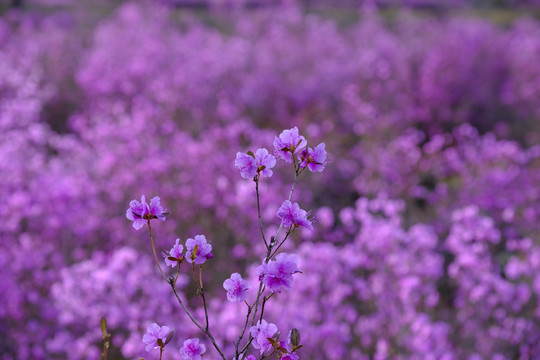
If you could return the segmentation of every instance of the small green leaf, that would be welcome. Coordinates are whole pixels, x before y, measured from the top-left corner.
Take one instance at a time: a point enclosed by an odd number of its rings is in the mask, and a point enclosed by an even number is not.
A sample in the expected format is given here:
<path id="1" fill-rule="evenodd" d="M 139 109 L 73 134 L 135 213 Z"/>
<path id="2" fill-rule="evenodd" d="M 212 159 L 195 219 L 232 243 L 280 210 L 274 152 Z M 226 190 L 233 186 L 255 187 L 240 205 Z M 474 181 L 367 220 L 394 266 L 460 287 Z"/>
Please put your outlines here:
<path id="1" fill-rule="evenodd" d="M 301 338 L 299 330 L 297 328 L 293 328 L 291 331 L 290 336 L 290 340 L 291 344 L 295 347 L 299 345 L 301 340 Z"/>
<path id="2" fill-rule="evenodd" d="M 252 151 L 248 151 L 247 154 L 248 155 L 254 158 L 255 160 L 255 156 L 253 152 Z"/>
<path id="3" fill-rule="evenodd" d="M 172 261 L 178 261 L 178 259 L 174 257 L 170 256 L 166 258 L 169 260 Z"/>
<path id="4" fill-rule="evenodd" d="M 195 260 L 196 256 L 197 258 L 198 249 L 198 245 L 195 245 L 195 246 L 190 257 L 193 260 Z"/>
<path id="5" fill-rule="evenodd" d="M 104 337 L 108 336 L 107 335 L 106 326 L 106 321 L 104 317 L 102 317 L 100 322 L 101 324 L 101 328 L 103 336 Z"/>

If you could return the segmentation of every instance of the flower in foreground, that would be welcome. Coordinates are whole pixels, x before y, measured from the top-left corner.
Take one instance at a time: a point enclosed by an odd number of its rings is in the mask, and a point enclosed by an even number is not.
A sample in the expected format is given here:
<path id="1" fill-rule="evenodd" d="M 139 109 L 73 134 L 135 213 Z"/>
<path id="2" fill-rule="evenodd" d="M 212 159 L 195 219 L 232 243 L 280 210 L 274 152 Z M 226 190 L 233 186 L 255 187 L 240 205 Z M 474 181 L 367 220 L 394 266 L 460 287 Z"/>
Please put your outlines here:
<path id="1" fill-rule="evenodd" d="M 233 273 L 230 278 L 224 281 L 223 286 L 226 291 L 227 289 L 227 297 L 228 301 L 233 302 L 240 302 L 246 300 L 247 291 L 250 287 L 248 281 L 242 279 L 241 275 L 238 273 Z"/>
<path id="2" fill-rule="evenodd" d="M 299 260 L 298 256 L 293 254 L 289 255 L 285 253 L 281 253 L 276 258 L 276 260 L 271 260 L 268 262 L 263 261 L 262 265 L 257 268 L 259 278 L 263 283 L 266 286 L 273 292 L 281 292 L 282 289 L 291 289 L 293 278 L 293 274 L 300 272 L 298 265 Z"/>
<path id="3" fill-rule="evenodd" d="M 303 136 L 299 135 L 298 129 L 299 128 L 295 127 L 288 130 L 284 130 L 279 136 L 275 138 L 273 143 L 275 151 L 286 163 L 291 163 L 293 159 L 291 156 L 302 149 L 307 146 L 307 142 Z"/>
<path id="4" fill-rule="evenodd" d="M 288 227 L 293 226 L 296 228 L 302 226 L 313 231 L 312 220 L 308 219 L 308 214 L 305 210 L 301 209 L 298 203 L 292 203 L 288 200 L 285 200 L 280 207 L 277 212 L 277 216 L 281 219 L 283 226 Z"/>
<path id="5" fill-rule="evenodd" d="M 295 353 L 289 353 L 291 354 L 286 354 L 281 357 L 281 360 L 299 360 L 298 354 L 297 356 Z"/>
<path id="6" fill-rule="evenodd" d="M 267 177 L 271 177 L 273 174 L 272 168 L 276 165 L 276 160 L 273 155 L 269 154 L 268 150 L 264 148 L 260 148 L 254 153 L 244 153 L 238 152 L 236 155 L 235 165 L 240 171 L 242 177 L 246 179 L 254 178 L 258 174 Z"/>
<path id="7" fill-rule="evenodd" d="M 253 338 L 252 346 L 253 345 L 255 349 L 260 349 L 261 354 L 273 348 L 273 347 L 268 338 L 272 338 L 277 331 L 276 325 L 272 323 L 269 324 L 264 320 L 257 322 L 257 325 L 250 328 L 250 333 Z"/>
<path id="8" fill-rule="evenodd" d="M 197 235 L 193 238 L 187 239 L 186 244 L 187 251 L 185 256 L 187 261 L 190 263 L 195 262 L 195 264 L 203 264 L 207 259 L 211 259 L 213 257 L 212 250 L 212 245 L 208 244 L 206 239 L 204 235 Z M 197 247 L 196 253 L 194 253 L 195 247 Z"/>
<path id="9" fill-rule="evenodd" d="M 177 238 L 176 241 L 175 245 L 170 249 L 168 253 L 163 253 L 163 255 L 165 259 L 165 263 L 169 266 L 173 267 L 182 262 L 183 258 L 183 245 L 179 244 L 180 240 L 181 239 Z M 177 260 L 173 260 L 169 258 L 174 258 Z"/>
<path id="10" fill-rule="evenodd" d="M 170 328 L 166 326 L 161 327 L 156 323 L 152 323 L 147 327 L 147 331 L 144 335 L 142 339 L 143 342 L 146 346 L 146 351 L 149 351 L 154 348 L 159 348 L 158 339 L 161 339 L 162 342 L 165 343 L 170 332 Z"/>
<path id="11" fill-rule="evenodd" d="M 141 197 L 141 202 L 136 200 L 132 200 L 129 207 L 126 212 L 126 216 L 128 219 L 133 221 L 133 227 L 137 230 L 141 229 L 147 221 L 156 218 L 165 221 L 166 216 L 166 212 L 160 203 L 160 197 L 155 197 L 151 199 L 150 205 L 146 202 L 144 194 Z"/>
<path id="12" fill-rule="evenodd" d="M 180 352 L 183 358 L 183 359 L 196 360 L 201 360 L 201 355 L 206 352 L 206 348 L 204 344 L 200 343 L 198 338 L 193 338 L 184 341 L 182 348 L 180 348 Z"/>
<path id="13" fill-rule="evenodd" d="M 300 168 L 304 168 L 308 167 L 309 170 L 313 172 L 320 172 L 324 170 L 326 159 L 327 154 L 325 148 L 325 144 L 321 142 L 315 149 L 309 148 L 304 149 L 298 157 L 300 161 Z"/>

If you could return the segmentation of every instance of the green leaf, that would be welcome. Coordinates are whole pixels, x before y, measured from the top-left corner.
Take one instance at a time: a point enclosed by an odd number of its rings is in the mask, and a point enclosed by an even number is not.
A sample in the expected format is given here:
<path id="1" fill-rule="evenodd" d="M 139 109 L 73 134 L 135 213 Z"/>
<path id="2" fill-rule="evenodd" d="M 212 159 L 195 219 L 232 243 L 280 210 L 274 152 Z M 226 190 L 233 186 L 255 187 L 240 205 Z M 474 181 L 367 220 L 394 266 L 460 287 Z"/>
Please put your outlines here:
<path id="1" fill-rule="evenodd" d="M 255 159 L 255 156 L 253 152 L 252 151 L 248 151 L 247 154 Z"/>
<path id="2" fill-rule="evenodd" d="M 104 317 L 102 317 L 100 322 L 101 326 L 101 330 L 102 330 L 103 337 L 106 337 L 107 336 L 106 325 L 106 321 Z"/>
<path id="3" fill-rule="evenodd" d="M 193 260 L 195 260 L 196 256 L 197 258 L 198 249 L 198 245 L 195 245 L 195 246 L 190 257 Z"/>

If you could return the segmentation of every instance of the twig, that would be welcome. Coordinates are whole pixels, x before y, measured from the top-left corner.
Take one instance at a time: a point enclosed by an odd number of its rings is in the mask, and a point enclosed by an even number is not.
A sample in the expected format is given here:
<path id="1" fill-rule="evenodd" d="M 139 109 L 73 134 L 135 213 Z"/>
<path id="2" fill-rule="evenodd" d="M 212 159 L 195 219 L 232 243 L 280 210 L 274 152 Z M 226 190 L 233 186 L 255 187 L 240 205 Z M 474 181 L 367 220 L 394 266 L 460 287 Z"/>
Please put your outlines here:
<path id="1" fill-rule="evenodd" d="M 201 326 L 194 318 L 190 312 L 186 307 L 176 291 L 174 284 L 174 279 L 170 279 L 169 284 L 170 284 L 175 295 L 179 303 L 184 311 L 195 325 L 203 332 L 204 332 L 211 341 L 214 347 L 218 352 L 223 360 L 226 360 L 226 358 L 219 346 L 217 344 L 214 338 L 209 329 L 206 329 Z"/>
<path id="2" fill-rule="evenodd" d="M 147 223 L 149 231 L 149 235 L 153 252 L 156 263 L 159 270 L 163 278 L 167 281 L 167 279 L 162 270 L 157 256 L 153 239 L 151 226 L 150 221 L 149 219 L 147 222 Z"/>

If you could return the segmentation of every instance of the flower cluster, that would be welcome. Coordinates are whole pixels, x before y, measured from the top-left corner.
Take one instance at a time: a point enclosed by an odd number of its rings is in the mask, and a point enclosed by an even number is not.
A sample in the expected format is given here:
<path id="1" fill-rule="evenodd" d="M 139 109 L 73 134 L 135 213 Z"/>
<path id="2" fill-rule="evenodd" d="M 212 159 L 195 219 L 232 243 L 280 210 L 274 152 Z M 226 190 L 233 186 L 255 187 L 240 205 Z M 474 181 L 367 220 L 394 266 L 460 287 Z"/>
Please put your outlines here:
<path id="1" fill-rule="evenodd" d="M 280 292 L 284 289 L 291 289 L 293 278 L 293 274 L 299 273 L 298 265 L 299 259 L 297 255 L 282 253 L 277 256 L 275 260 L 263 261 L 262 265 L 257 268 L 257 272 L 261 281 L 273 292 Z"/>
<path id="2" fill-rule="evenodd" d="M 265 320 L 257 321 L 257 325 L 250 328 L 250 334 L 253 338 L 253 347 L 260 350 L 260 354 L 267 352 L 272 348 L 272 343 L 267 339 L 273 337 L 277 332 L 278 330 L 275 324 L 271 323 L 267 323 Z"/>
<path id="3" fill-rule="evenodd" d="M 143 194 L 140 202 L 136 200 L 132 200 L 129 207 L 126 212 L 126 216 L 129 220 L 133 221 L 133 228 L 137 230 L 141 229 L 145 223 L 152 219 L 158 219 L 162 221 L 166 221 L 165 220 L 167 213 L 161 205 L 159 197 L 155 197 L 151 199 L 150 206 L 146 201 Z"/>
<path id="4" fill-rule="evenodd" d="M 228 29 L 226 34 L 195 19 L 179 19 L 163 3 L 125 1 L 105 14 L 31 11 L 36 1 L 26 1 L 29 11 L 4 11 L 0 21 L 0 172 L 0 186 L 2 226 L 0 248 L 0 331 L 3 359 L 100 358 L 98 323 L 105 315 L 119 357 L 147 356 L 140 331 L 152 322 L 169 325 L 178 315 L 176 299 L 157 279 L 146 241 L 136 241 L 126 228 L 125 207 L 134 194 L 158 194 L 179 222 L 151 220 L 156 247 L 172 248 L 176 233 L 203 234 L 214 243 L 212 268 L 230 270 L 204 285 L 207 294 L 221 294 L 207 301 L 216 340 L 230 359 L 236 351 L 231 344 L 246 320 L 234 315 L 245 304 L 227 302 L 221 283 L 235 270 L 252 286 L 246 299 L 250 305 L 256 299 L 257 266 L 248 266 L 263 247 L 251 182 L 244 180 L 234 166 L 235 152 L 266 147 L 279 167 L 283 155 L 303 170 L 320 161 L 315 154 L 321 139 L 332 156 L 332 170 L 319 176 L 299 178 L 293 200 L 316 217 L 318 232 L 303 231 L 281 248 L 303 259 L 293 289 L 271 297 L 264 314 L 281 328 L 301 328 L 306 344 L 297 354 L 306 359 L 490 359 L 539 357 L 540 233 L 540 157 L 537 121 L 540 115 L 540 24 L 517 14 L 503 27 L 473 16 L 432 17 L 403 14 L 381 22 L 376 10 L 361 15 L 362 20 L 344 28 L 335 21 L 291 6 L 241 15 L 218 11 L 212 14 Z M 274 167 L 260 194 L 262 205 L 261 218 L 268 241 L 276 224 L 276 209 L 285 201 L 291 178 Z M 291 128 L 298 123 L 298 148 L 287 151 L 272 145 L 277 130 Z M 196 319 L 204 312 L 202 301 L 186 288 L 187 272 L 178 276 L 179 297 L 191 305 Z M 178 349 L 184 339 L 194 338 L 191 327 L 180 327 L 172 341 Z M 133 225 L 145 227 L 143 200 L 131 213 Z M 498 3 L 524 4 L 523 0 L 505 0 Z M 87 0 L 70 2 L 85 7 Z M 314 162 L 307 164 L 312 147 Z M 464 4 L 469 0 L 444 0 Z M 82 20 L 86 31 L 77 31 Z"/>
<path id="5" fill-rule="evenodd" d="M 267 149 L 260 148 L 254 154 L 251 152 L 243 153 L 238 152 L 236 156 L 235 165 L 240 171 L 242 177 L 248 179 L 253 178 L 260 173 L 260 176 L 270 177 L 274 174 L 272 170 L 276 163 L 275 157 L 269 153 Z"/>

